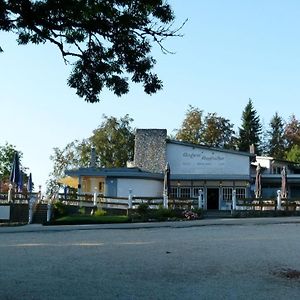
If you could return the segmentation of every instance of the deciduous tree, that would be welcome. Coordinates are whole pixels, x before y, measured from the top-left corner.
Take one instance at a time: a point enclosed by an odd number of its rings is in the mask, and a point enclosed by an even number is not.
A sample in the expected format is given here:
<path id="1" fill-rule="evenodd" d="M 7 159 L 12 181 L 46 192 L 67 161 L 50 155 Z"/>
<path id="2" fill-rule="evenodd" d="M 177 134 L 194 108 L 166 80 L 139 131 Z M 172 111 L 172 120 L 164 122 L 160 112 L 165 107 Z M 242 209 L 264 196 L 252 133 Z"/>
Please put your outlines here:
<path id="1" fill-rule="evenodd" d="M 230 148 L 234 148 L 236 138 L 235 137 L 235 133 L 233 129 L 233 124 L 231 124 L 229 120 L 219 116 L 215 113 L 208 113 L 204 120 L 203 128 L 203 138 L 202 143 L 209 146 L 214 147 L 225 148 L 229 149 Z"/>
<path id="2" fill-rule="evenodd" d="M 162 82 L 152 70 L 156 62 L 151 55 L 152 44 L 157 44 L 163 51 L 167 52 L 163 44 L 164 40 L 169 37 L 179 36 L 178 32 L 180 28 L 173 27 L 174 14 L 169 4 L 164 0 L 97 0 L 93 1 L 81 0 L 66 0 L 62 1 L 44 0 L 0 0 L 0 30 L 17 33 L 18 37 L 18 44 L 25 44 L 32 43 L 37 44 L 49 42 L 58 47 L 65 63 L 72 63 L 73 69 L 68 81 L 69 86 L 76 89 L 78 95 L 89 102 L 99 102 L 99 94 L 105 87 L 120 96 L 128 92 L 129 88 L 129 75 L 132 82 L 143 84 L 144 90 L 148 95 L 154 93 L 162 88 Z"/>
<path id="3" fill-rule="evenodd" d="M 98 128 L 94 130 L 91 136 L 81 141 L 76 140 L 71 142 L 61 149 L 56 147 L 53 154 L 50 158 L 53 162 L 53 169 L 47 182 L 47 189 L 49 194 L 57 192 L 59 188 L 58 179 L 63 177 L 65 169 L 70 169 L 84 167 L 89 167 L 91 162 L 91 149 L 95 148 L 97 158 L 96 163 L 96 167 L 122 167 L 126 166 L 126 162 L 133 159 L 134 143 L 134 131 L 130 125 L 133 120 L 127 115 L 119 119 L 112 117 L 108 117 L 104 115 L 104 120 Z"/>
<path id="4" fill-rule="evenodd" d="M 203 111 L 198 108 L 194 107 L 190 105 L 185 115 L 185 117 L 179 130 L 177 130 L 177 133 L 175 137 L 176 139 L 182 141 L 196 144 L 200 144 L 202 142 L 203 126 Z"/>
<path id="5" fill-rule="evenodd" d="M 126 115 L 119 119 L 114 117 L 110 117 L 104 116 L 104 120 L 100 126 L 95 130 L 90 138 L 91 144 L 95 147 L 96 153 L 98 157 L 100 166 L 105 167 L 125 167 L 127 161 L 133 160 L 134 148 L 134 141 L 135 137 L 134 132 L 130 125 L 133 120 L 128 116 L 130 115 Z"/>
<path id="6" fill-rule="evenodd" d="M 287 144 L 287 151 L 288 151 L 295 145 L 300 145 L 300 121 L 296 118 L 297 117 L 293 114 L 289 119 L 285 127 L 284 134 Z"/>

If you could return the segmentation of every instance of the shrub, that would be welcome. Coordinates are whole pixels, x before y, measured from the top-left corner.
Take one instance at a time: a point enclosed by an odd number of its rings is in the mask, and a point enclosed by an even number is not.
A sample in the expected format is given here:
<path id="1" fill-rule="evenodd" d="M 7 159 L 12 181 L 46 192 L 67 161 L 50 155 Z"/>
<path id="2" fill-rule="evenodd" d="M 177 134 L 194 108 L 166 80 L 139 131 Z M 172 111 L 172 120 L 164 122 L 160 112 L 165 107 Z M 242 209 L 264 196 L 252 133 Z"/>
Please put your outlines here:
<path id="1" fill-rule="evenodd" d="M 102 216 L 106 215 L 107 212 L 106 211 L 101 209 L 97 209 L 94 213 L 94 216 Z"/>
<path id="2" fill-rule="evenodd" d="M 78 213 L 82 215 L 85 215 L 85 207 L 81 207 L 78 209 Z"/>
<path id="3" fill-rule="evenodd" d="M 55 203 L 54 201 L 53 207 L 53 211 L 55 218 L 60 217 L 67 215 L 67 206 L 63 203 L 60 201 L 56 201 Z"/>
<path id="4" fill-rule="evenodd" d="M 137 211 L 137 213 L 142 216 L 145 216 L 149 214 L 150 209 L 148 203 L 142 203 L 138 206 Z"/>
<path id="5" fill-rule="evenodd" d="M 161 221 L 162 221 L 177 217 L 176 216 L 176 212 L 174 210 L 161 207 L 160 206 L 157 210 L 153 210 L 153 217 L 158 220 Z"/>

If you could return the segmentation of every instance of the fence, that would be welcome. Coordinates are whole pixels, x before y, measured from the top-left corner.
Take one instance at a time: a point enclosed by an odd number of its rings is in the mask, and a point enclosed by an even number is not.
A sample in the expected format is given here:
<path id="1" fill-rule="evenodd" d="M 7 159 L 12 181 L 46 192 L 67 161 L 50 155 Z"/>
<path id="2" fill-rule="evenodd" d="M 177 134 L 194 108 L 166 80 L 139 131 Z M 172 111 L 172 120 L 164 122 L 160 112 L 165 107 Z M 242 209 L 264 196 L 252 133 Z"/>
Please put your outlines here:
<path id="1" fill-rule="evenodd" d="M 236 210 L 259 210 L 263 211 L 272 210 L 278 210 L 278 200 L 273 198 L 266 199 L 258 199 L 249 198 L 241 200 L 237 200 L 236 206 Z M 293 198 L 289 199 L 281 199 L 280 202 L 281 209 L 291 211 L 300 210 L 300 199 L 296 198 Z"/>
<path id="2" fill-rule="evenodd" d="M 151 209 L 156 209 L 162 206 L 166 206 L 166 203 L 164 202 L 164 198 L 154 197 L 142 197 L 129 195 L 128 197 L 108 197 L 101 194 L 96 195 L 86 194 L 76 195 L 78 194 L 70 194 L 58 193 L 55 198 L 59 200 L 66 205 L 86 207 L 92 207 L 97 206 L 103 208 L 107 208 L 126 209 L 131 208 L 135 209 L 139 205 L 143 203 L 147 203 Z M 173 198 L 168 200 L 168 207 L 170 208 L 189 209 L 198 207 L 198 198 L 185 199 L 185 198 Z"/>

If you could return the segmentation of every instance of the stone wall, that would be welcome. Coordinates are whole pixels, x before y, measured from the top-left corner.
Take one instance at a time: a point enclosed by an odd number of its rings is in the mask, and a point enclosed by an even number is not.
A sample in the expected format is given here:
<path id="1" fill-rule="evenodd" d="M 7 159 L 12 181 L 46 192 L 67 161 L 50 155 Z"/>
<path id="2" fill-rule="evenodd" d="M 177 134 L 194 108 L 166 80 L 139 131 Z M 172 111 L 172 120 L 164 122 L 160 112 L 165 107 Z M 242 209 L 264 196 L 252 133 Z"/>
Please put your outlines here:
<path id="1" fill-rule="evenodd" d="M 166 163 L 166 147 L 167 129 L 137 129 L 135 139 L 134 165 L 135 166 L 140 168 L 143 170 L 152 172 L 157 173 L 163 173 Z"/>

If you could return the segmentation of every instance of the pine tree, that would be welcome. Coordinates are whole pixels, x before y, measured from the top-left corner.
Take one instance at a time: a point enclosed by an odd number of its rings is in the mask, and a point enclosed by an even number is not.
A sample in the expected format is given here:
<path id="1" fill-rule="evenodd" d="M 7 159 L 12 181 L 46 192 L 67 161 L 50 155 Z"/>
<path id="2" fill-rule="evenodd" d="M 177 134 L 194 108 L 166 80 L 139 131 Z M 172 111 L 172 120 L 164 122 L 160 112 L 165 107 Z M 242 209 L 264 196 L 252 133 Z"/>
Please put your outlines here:
<path id="1" fill-rule="evenodd" d="M 284 128 L 284 124 L 283 119 L 279 116 L 277 112 L 276 112 L 274 116 L 272 118 L 269 124 L 270 128 L 271 129 L 267 131 L 267 153 L 268 155 L 277 159 L 284 159 L 285 157 L 285 149 Z"/>
<path id="2" fill-rule="evenodd" d="M 259 116 L 257 114 L 256 110 L 254 109 L 252 100 L 249 98 L 248 104 L 246 106 L 242 114 L 242 125 L 240 129 L 239 127 L 239 140 L 238 142 L 239 150 L 248 152 L 252 144 L 254 145 L 256 154 L 260 154 L 261 152 L 260 137 L 262 129 Z"/>

